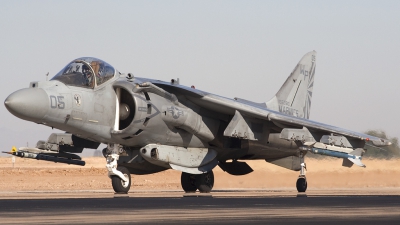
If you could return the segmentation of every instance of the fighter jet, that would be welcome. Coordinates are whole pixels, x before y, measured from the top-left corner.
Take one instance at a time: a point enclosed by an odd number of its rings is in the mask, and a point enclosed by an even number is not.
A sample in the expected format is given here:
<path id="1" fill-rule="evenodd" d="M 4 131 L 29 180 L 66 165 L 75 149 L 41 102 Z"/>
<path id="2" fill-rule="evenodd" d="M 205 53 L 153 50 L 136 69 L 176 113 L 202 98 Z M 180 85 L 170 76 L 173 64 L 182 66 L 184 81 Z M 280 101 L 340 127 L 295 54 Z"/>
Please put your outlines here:
<path id="1" fill-rule="evenodd" d="M 210 192 L 214 184 L 213 169 L 217 166 L 231 175 L 244 175 L 254 171 L 245 160 L 262 160 L 300 173 L 295 185 L 299 192 L 305 192 L 307 188 L 305 155 L 311 153 L 343 158 L 343 166 L 350 167 L 354 164 L 365 167 L 361 161 L 365 145 L 386 146 L 392 144 L 387 140 L 309 120 L 314 83 L 316 63 L 316 51 L 305 54 L 274 97 L 266 103 L 257 103 L 238 98 L 230 99 L 179 84 L 179 78 L 166 81 L 136 77 L 129 73 L 121 73 L 105 61 L 90 57 L 84 57 L 73 60 L 49 81 L 31 82 L 28 88 L 21 89 L 8 96 L 4 103 L 9 112 L 22 119 L 65 131 L 51 134 L 47 141 L 39 141 L 35 149 L 24 148 L 9 153 L 22 157 L 80 165 L 86 164 L 75 153 L 80 153 L 85 148 L 97 149 L 101 142 L 108 146 L 102 151 L 106 159 L 106 166 L 114 191 L 127 193 L 131 186 L 131 174 L 141 175 L 155 173 L 169 169 L 181 171 L 181 184 L 184 192 Z"/>

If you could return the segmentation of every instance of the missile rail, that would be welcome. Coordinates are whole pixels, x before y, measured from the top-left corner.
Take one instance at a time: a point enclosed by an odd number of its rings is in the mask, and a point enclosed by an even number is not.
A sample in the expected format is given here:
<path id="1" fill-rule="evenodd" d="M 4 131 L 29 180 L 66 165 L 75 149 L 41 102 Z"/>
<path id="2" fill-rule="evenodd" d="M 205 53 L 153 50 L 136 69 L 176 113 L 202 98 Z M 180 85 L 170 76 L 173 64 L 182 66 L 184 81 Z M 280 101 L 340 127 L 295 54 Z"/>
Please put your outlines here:
<path id="1" fill-rule="evenodd" d="M 65 153 L 61 155 L 56 153 L 36 153 L 28 152 L 24 151 L 24 152 L 19 151 L 11 152 L 6 152 L 4 151 L 2 152 L 8 154 L 23 158 L 28 158 L 47 161 L 58 163 L 70 164 L 74 165 L 85 166 L 85 161 L 81 160 L 79 156 L 74 154 L 65 154 Z M 58 157 L 61 156 L 63 157 Z"/>

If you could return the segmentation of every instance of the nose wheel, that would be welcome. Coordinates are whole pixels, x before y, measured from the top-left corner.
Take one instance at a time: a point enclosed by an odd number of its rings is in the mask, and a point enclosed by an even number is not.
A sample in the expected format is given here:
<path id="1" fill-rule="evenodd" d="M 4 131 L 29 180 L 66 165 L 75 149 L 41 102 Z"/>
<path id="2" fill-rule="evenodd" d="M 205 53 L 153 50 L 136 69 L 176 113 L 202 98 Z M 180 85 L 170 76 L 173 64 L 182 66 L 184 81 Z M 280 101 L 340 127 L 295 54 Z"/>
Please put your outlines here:
<path id="1" fill-rule="evenodd" d="M 120 171 L 127 180 L 127 181 L 122 180 L 119 176 L 111 176 L 112 184 L 112 186 L 115 192 L 118 193 L 128 193 L 129 189 L 130 191 L 131 181 L 131 176 L 129 171 L 126 167 L 122 167 L 120 166 L 116 168 L 118 169 L 116 170 Z"/>

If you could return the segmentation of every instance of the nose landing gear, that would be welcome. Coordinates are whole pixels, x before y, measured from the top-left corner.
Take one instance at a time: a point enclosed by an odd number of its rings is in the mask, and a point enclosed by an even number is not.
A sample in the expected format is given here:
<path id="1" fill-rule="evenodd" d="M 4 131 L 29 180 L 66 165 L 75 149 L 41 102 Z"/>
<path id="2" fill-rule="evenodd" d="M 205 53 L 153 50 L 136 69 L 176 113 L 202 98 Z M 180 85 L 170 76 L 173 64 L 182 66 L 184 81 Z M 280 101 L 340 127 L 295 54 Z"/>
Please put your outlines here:
<path id="1" fill-rule="evenodd" d="M 119 153 L 119 149 L 120 149 L 119 145 L 113 144 L 109 144 L 106 151 L 103 150 L 103 152 L 109 152 L 109 154 L 107 154 L 106 160 L 107 162 L 106 167 L 108 171 L 108 175 L 111 179 L 113 188 L 116 193 L 126 193 L 130 190 L 131 182 L 131 176 L 129 171 L 126 167 L 118 166 Z"/>
<path id="2" fill-rule="evenodd" d="M 125 167 L 120 166 L 116 168 L 118 169 L 117 170 L 121 172 L 128 181 L 125 181 L 120 178 L 121 177 L 115 176 L 111 176 L 112 184 L 112 186 L 115 192 L 118 193 L 128 193 L 129 190 L 131 185 L 131 176 L 129 170 Z"/>

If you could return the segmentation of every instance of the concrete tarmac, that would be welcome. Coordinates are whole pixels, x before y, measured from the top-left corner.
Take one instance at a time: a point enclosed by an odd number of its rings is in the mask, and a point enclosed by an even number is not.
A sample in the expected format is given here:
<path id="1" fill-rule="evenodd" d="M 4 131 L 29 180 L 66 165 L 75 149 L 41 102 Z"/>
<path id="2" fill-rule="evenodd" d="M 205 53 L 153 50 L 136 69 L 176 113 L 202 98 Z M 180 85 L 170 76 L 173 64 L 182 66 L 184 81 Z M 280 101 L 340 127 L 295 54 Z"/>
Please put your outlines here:
<path id="1" fill-rule="evenodd" d="M 105 190 L 94 191 L 58 192 L 0 192 L 0 224 L 340 224 L 400 224 L 400 196 L 397 189 L 391 190 L 385 189 L 380 192 L 371 190 L 358 191 L 354 190 L 311 190 L 305 195 L 300 195 L 292 190 L 217 190 L 209 195 L 200 196 L 195 194 L 185 198 L 183 191 L 148 191 L 134 192 L 128 195 L 117 195 L 115 198 L 112 192 Z"/>

